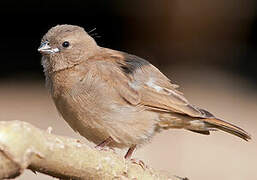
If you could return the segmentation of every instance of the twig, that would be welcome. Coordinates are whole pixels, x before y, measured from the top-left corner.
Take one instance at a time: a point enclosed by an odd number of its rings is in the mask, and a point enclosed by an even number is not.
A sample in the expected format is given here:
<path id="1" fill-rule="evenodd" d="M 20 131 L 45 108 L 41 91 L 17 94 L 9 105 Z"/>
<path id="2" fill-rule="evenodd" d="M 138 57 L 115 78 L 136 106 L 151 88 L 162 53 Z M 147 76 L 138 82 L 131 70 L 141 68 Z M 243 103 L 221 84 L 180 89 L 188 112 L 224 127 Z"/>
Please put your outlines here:
<path id="1" fill-rule="evenodd" d="M 161 172 L 148 168 L 144 169 L 140 166 L 129 161 L 111 151 L 100 151 L 81 143 L 77 140 L 66 137 L 59 136 L 51 134 L 47 131 L 43 131 L 35 127 L 28 123 L 19 121 L 2 121 L 0 124 L 0 179 L 17 177 L 19 175 L 26 169 L 43 173 L 62 179 L 70 179 L 93 180 L 102 179 L 106 180 L 113 179 L 119 179 L 124 180 L 131 179 L 144 180 L 159 179 L 172 180 L 179 179 L 174 176 L 168 175 L 168 173 Z"/>

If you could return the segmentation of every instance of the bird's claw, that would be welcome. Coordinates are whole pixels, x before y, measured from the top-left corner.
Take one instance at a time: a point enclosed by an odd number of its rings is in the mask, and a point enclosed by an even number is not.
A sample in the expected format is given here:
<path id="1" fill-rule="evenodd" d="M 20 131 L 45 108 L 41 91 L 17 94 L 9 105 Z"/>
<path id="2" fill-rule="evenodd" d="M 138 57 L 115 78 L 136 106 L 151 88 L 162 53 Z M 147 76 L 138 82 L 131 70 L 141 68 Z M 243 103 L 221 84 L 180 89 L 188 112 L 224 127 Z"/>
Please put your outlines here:
<path id="1" fill-rule="evenodd" d="M 148 168 L 148 166 L 141 160 L 137 160 L 139 159 L 132 158 L 130 161 L 134 164 L 136 164 L 142 167 L 144 170 Z"/>

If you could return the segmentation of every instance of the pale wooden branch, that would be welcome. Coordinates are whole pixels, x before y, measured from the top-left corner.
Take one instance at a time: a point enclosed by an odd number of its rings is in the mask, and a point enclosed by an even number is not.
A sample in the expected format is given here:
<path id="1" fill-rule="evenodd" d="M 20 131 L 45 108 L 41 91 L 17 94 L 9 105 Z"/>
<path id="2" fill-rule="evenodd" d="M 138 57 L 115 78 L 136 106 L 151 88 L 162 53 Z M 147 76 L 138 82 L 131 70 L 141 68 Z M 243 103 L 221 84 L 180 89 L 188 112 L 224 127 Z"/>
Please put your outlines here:
<path id="1" fill-rule="evenodd" d="M 106 180 L 111 179 L 136 179 L 140 180 L 163 179 L 167 180 L 180 179 L 167 173 L 154 170 L 150 168 L 143 168 L 140 166 L 129 161 L 124 160 L 124 158 L 117 154 L 111 151 L 100 151 L 81 143 L 77 140 L 65 137 L 54 135 L 46 131 L 43 131 L 35 127 L 28 123 L 19 121 L 5 121 L 0 123 L 0 179 L 18 177 L 26 168 L 53 176 L 62 179 L 72 179 L 93 180 L 102 179 Z"/>

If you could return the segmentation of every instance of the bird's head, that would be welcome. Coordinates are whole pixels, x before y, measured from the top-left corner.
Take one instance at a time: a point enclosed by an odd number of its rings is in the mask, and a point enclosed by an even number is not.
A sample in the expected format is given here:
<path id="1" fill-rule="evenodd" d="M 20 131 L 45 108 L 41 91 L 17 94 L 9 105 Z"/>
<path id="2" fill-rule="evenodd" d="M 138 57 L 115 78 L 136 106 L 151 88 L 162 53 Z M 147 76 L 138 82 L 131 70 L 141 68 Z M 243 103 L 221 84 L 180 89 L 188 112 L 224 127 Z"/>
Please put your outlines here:
<path id="1" fill-rule="evenodd" d="M 98 49 L 98 47 L 94 39 L 90 36 L 88 34 L 84 29 L 78 26 L 70 25 L 57 25 L 49 30 L 43 37 L 40 46 L 38 50 L 42 55 L 42 64 L 44 68 L 44 71 L 49 73 L 69 68 L 86 60 L 91 56 L 95 54 Z"/>

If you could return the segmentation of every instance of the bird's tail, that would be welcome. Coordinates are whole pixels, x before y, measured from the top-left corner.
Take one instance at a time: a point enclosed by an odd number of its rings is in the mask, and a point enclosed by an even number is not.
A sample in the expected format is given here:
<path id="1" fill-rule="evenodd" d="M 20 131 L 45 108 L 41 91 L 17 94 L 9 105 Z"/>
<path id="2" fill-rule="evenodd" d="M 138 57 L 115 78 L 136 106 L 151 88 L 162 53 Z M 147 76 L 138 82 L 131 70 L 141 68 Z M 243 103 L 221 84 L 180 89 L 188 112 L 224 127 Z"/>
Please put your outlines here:
<path id="1" fill-rule="evenodd" d="M 207 129 L 211 129 L 210 130 L 214 128 L 214 129 L 218 129 L 229 133 L 239 137 L 247 141 L 251 139 L 251 137 L 247 132 L 240 128 L 232 124 L 216 118 L 208 118 L 206 119 L 201 119 L 201 121 L 203 121 Z"/>

